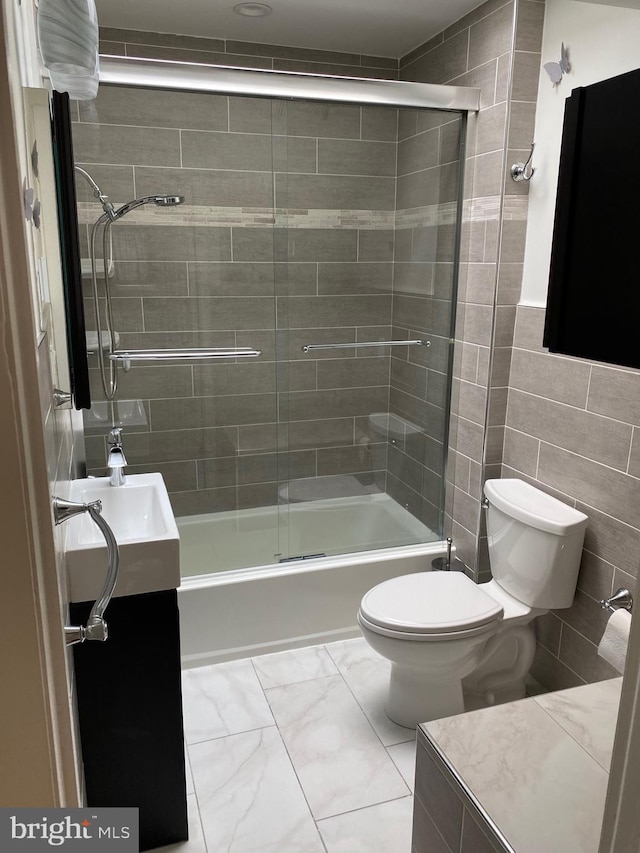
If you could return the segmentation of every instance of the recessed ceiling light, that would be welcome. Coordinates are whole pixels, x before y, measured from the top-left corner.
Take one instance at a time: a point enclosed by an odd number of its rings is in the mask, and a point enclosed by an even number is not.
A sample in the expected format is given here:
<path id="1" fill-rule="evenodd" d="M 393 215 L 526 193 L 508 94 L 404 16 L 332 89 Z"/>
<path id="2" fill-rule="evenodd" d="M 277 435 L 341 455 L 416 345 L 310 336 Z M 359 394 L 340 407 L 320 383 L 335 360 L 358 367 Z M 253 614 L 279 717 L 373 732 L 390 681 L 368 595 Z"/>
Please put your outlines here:
<path id="1" fill-rule="evenodd" d="M 243 2 L 234 6 L 234 12 L 240 15 L 251 17 L 264 17 L 272 13 L 272 7 L 265 3 L 259 2 Z"/>

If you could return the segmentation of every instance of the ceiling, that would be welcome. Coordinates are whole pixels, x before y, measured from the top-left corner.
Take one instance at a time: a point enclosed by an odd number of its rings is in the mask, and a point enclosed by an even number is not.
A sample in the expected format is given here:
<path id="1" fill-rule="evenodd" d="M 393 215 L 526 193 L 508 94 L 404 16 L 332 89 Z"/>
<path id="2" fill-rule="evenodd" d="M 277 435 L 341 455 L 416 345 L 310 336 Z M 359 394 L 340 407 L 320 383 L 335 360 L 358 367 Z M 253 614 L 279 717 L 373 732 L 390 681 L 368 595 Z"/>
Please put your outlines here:
<path id="1" fill-rule="evenodd" d="M 481 0 L 265 0 L 273 9 L 272 14 L 261 18 L 241 16 L 233 12 L 233 6 L 240 0 L 96 0 L 100 26 L 254 42 L 398 58 L 405 55 L 480 4 Z"/>

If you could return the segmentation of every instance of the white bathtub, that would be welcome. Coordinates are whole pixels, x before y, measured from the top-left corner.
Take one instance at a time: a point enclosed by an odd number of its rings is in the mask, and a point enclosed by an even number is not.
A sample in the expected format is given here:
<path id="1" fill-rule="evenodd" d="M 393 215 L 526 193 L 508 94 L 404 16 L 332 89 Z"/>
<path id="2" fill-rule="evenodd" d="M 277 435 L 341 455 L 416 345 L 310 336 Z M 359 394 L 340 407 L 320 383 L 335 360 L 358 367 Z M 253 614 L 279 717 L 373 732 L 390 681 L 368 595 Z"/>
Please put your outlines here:
<path id="1" fill-rule="evenodd" d="M 393 576 L 430 569 L 432 559 L 445 553 L 445 545 L 435 539 L 435 534 L 384 493 L 355 498 L 340 498 L 303 504 L 188 517 L 177 520 L 181 538 L 182 583 L 179 592 L 183 665 L 189 667 L 358 636 L 356 613 L 363 594 L 373 586 Z M 306 555 L 321 553 L 328 555 L 302 559 Z M 371 550 L 361 551 L 363 541 Z"/>

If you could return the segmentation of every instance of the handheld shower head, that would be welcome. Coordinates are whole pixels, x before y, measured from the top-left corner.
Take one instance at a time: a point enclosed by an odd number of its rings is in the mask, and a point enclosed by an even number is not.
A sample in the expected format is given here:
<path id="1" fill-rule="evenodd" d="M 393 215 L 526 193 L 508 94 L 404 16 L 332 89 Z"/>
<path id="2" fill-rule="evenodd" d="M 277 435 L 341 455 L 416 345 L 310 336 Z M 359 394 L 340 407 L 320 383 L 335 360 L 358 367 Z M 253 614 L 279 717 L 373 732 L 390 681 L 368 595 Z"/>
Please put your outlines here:
<path id="1" fill-rule="evenodd" d="M 127 215 L 131 211 L 140 206 L 148 204 L 153 204 L 164 207 L 176 206 L 184 202 L 184 197 L 176 195 L 168 195 L 155 195 L 143 197 L 131 201 L 123 205 L 115 211 L 113 218 L 115 220 Z"/>
<path id="2" fill-rule="evenodd" d="M 176 195 L 177 196 L 167 195 L 163 195 L 155 197 L 155 203 L 160 206 L 176 206 L 184 203 L 184 196 Z"/>

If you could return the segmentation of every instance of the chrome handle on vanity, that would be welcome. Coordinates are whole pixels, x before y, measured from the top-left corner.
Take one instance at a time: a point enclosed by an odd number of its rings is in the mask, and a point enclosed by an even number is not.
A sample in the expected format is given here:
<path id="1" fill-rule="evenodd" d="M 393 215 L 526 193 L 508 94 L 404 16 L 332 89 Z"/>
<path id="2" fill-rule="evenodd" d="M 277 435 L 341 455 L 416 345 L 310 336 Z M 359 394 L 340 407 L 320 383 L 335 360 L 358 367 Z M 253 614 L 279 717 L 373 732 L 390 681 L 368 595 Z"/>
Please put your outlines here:
<path id="1" fill-rule="evenodd" d="M 108 357 L 112 361 L 125 363 L 133 361 L 189 360 L 211 360 L 225 358 L 238 358 L 257 357 L 261 355 L 263 351 L 250 347 L 215 347 L 211 348 L 188 348 L 166 349 L 146 349 L 116 350 L 110 353 Z"/>
<path id="2" fill-rule="evenodd" d="M 345 343 L 310 344 L 302 346 L 302 351 L 306 353 L 313 350 L 328 349 L 359 348 L 364 347 L 378 347 L 389 346 L 393 347 L 400 346 L 422 346 L 429 347 L 432 343 L 427 340 L 415 339 L 417 340 L 379 341 L 351 342 Z"/>
<path id="3" fill-rule="evenodd" d="M 75 516 L 87 512 L 103 534 L 107 546 L 108 558 L 108 570 L 104 585 L 90 612 L 86 626 L 64 626 L 66 646 L 83 642 L 87 640 L 96 640 L 105 641 L 108 637 L 108 626 L 104 619 L 104 613 L 112 597 L 118 579 L 119 563 L 119 551 L 116 539 L 110 527 L 101 514 L 102 510 L 102 501 L 97 501 L 86 504 L 71 502 L 54 496 L 53 501 L 54 522 L 58 525 Z"/>

